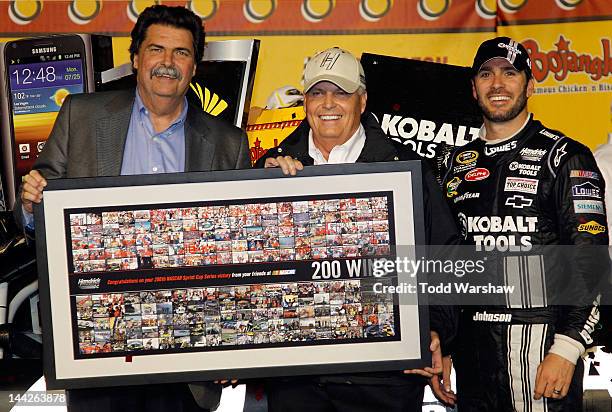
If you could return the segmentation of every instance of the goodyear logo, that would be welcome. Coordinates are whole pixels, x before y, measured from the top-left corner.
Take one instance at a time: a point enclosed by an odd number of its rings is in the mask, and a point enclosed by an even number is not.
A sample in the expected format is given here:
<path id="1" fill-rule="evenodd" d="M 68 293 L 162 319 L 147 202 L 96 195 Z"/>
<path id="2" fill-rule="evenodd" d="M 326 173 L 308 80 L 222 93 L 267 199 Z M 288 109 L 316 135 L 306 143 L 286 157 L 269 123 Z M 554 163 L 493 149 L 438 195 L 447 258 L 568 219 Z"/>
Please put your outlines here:
<path id="1" fill-rule="evenodd" d="M 582 224 L 581 223 L 578 227 L 578 231 L 581 232 L 587 232 L 594 235 L 601 233 L 603 233 L 607 230 L 605 226 L 600 224 L 595 221 L 589 221 L 589 222 Z"/>

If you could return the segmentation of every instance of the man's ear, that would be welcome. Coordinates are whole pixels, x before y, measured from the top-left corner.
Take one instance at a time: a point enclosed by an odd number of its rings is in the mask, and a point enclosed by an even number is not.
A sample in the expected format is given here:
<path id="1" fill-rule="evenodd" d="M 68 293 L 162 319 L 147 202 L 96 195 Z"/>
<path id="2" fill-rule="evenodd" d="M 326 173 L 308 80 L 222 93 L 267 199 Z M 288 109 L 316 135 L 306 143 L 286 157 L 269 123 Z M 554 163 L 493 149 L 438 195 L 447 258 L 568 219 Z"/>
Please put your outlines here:
<path id="1" fill-rule="evenodd" d="M 138 54 L 134 54 L 133 60 L 132 62 L 132 66 L 134 70 L 137 70 L 138 68 Z"/>
<path id="2" fill-rule="evenodd" d="M 474 81 L 472 78 L 471 80 L 472 92 L 474 99 L 478 100 L 476 99 L 478 98 L 477 95 Z"/>
<path id="3" fill-rule="evenodd" d="M 526 94 L 527 98 L 531 97 L 534 93 L 535 87 L 535 81 L 532 76 L 528 81 L 526 90 Z"/>
<path id="4" fill-rule="evenodd" d="M 365 110 L 367 101 L 367 93 L 365 90 L 364 93 L 359 96 L 360 98 L 361 113 L 363 114 Z"/>

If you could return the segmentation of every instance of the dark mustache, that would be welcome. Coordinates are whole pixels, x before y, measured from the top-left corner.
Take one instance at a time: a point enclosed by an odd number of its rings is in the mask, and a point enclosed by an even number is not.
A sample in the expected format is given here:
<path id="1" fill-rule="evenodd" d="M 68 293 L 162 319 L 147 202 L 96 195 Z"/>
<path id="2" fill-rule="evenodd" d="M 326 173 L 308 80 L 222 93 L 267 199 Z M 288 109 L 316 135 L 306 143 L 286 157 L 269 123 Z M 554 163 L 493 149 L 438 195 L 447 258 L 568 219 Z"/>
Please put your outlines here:
<path id="1" fill-rule="evenodd" d="M 161 65 L 156 67 L 151 70 L 151 78 L 155 76 L 167 76 L 173 79 L 182 80 L 182 75 L 180 71 L 174 66 Z"/>

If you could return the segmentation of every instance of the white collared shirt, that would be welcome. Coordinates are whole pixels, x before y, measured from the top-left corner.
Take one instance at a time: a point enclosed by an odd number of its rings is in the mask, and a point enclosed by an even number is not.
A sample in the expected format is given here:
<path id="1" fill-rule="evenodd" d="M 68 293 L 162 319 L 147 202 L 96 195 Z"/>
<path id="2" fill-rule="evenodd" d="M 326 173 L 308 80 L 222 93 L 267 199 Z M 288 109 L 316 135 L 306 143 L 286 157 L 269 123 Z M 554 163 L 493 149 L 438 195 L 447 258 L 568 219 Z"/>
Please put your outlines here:
<path id="1" fill-rule="evenodd" d="M 319 149 L 315 146 L 312 134 L 312 130 L 309 131 L 309 136 L 308 153 L 314 160 L 314 165 L 329 164 L 352 163 L 356 162 L 364 147 L 366 138 L 364 127 L 360 124 L 357 130 L 350 139 L 341 145 L 338 145 L 331 149 L 327 160 L 323 155 Z"/>

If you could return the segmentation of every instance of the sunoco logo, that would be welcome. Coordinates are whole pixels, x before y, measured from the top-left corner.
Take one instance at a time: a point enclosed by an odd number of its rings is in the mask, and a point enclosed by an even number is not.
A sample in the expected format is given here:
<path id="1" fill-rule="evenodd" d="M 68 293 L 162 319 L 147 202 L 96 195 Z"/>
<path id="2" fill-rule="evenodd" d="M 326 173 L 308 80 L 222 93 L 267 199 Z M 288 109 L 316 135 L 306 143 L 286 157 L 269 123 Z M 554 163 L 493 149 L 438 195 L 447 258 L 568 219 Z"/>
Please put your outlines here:
<path id="1" fill-rule="evenodd" d="M 90 279 L 79 279 L 78 283 L 78 287 L 81 289 L 97 289 L 99 288 L 101 279 L 99 278 L 92 278 Z"/>
<path id="2" fill-rule="evenodd" d="M 606 231 L 606 227 L 594 221 L 589 221 L 589 222 L 582 224 L 581 223 L 578 227 L 578 231 L 581 232 L 587 232 L 594 235 L 601 233 L 603 233 Z"/>
<path id="3" fill-rule="evenodd" d="M 508 314 L 500 313 L 491 314 L 486 312 L 476 312 L 473 317 L 474 322 L 475 321 L 498 322 L 510 322 L 512 318 L 512 314 Z"/>

